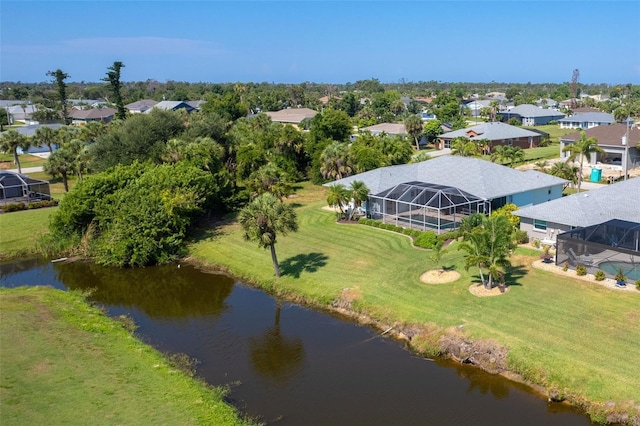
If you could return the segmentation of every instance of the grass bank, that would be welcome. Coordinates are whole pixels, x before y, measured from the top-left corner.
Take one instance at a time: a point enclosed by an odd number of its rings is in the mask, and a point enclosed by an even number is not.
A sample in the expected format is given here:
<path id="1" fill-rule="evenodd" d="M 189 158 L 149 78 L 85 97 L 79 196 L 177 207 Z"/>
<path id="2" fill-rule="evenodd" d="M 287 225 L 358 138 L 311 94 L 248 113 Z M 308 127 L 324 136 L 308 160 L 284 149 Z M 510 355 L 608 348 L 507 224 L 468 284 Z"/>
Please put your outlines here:
<path id="1" fill-rule="evenodd" d="M 131 336 L 120 323 L 111 319 L 86 303 L 81 295 L 40 287 L 0 290 L 0 347 L 3 373 L 0 377 L 0 423 L 4 425 L 51 424 L 53 418 L 56 424 L 124 424 L 147 425 L 167 424 L 196 425 L 201 424 L 234 425 L 249 424 L 239 419 L 237 412 L 223 401 L 224 391 L 220 389 L 211 389 L 175 369 L 159 353 Z"/>
<path id="2" fill-rule="evenodd" d="M 635 401 L 640 401 L 640 357 L 636 356 L 639 347 L 640 292 L 617 292 L 600 286 L 562 277 L 529 267 L 539 252 L 518 250 L 512 261 L 517 265 L 510 281 L 510 291 L 501 297 L 477 298 L 467 290 L 476 278 L 475 272 L 462 269 L 463 253 L 452 247 L 443 255 L 443 263 L 461 273 L 462 278 L 452 284 L 428 285 L 418 280 L 422 272 L 434 268 L 429 252 L 413 248 L 409 238 L 366 226 L 337 224 L 334 213 L 324 210 L 326 195 L 325 188 L 305 185 L 290 202 L 296 203 L 300 231 L 278 239 L 277 249 L 283 277 L 275 279 L 269 252 L 242 238 L 240 227 L 234 222 L 212 228 L 189 246 L 191 255 L 200 262 L 219 266 L 236 276 L 253 282 L 276 293 L 288 295 L 324 307 L 341 303 L 347 293 L 353 310 L 366 314 L 386 324 L 437 325 L 439 329 L 460 328 L 467 339 L 492 341 L 508 349 L 508 366 L 528 381 L 542 386 L 555 395 L 566 396 L 574 403 L 587 408 L 595 420 L 606 420 L 607 413 L 630 413 L 637 416 L 640 409 Z"/>
<path id="3" fill-rule="evenodd" d="M 37 240 L 48 231 L 49 217 L 56 211 L 57 207 L 48 207 L 39 209 L 18 211 L 7 213 L 0 213 L 0 260 L 10 259 L 25 256 L 33 255 L 37 253 Z"/>

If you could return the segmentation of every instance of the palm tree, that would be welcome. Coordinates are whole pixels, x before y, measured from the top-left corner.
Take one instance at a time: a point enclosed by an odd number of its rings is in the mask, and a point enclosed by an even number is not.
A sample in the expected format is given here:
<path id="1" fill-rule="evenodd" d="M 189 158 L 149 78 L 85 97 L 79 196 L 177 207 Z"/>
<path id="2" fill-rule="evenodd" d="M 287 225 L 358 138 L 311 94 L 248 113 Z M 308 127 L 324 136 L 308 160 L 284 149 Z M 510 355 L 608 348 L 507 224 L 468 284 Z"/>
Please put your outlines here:
<path id="1" fill-rule="evenodd" d="M 580 157 L 577 190 L 578 194 L 580 191 L 582 180 L 582 174 L 584 158 L 589 156 L 589 159 L 593 153 L 604 153 L 604 150 L 598 146 L 598 142 L 596 138 L 592 137 L 586 138 L 586 132 L 582 130 L 580 140 L 563 148 L 563 152 L 569 152 L 570 154 L 566 161 L 575 161 L 576 157 Z"/>
<path id="2" fill-rule="evenodd" d="M 62 179 L 65 192 L 69 192 L 68 179 L 68 175 L 73 172 L 73 162 L 74 162 L 69 150 L 65 148 L 60 148 L 49 156 L 43 167 L 44 171 L 53 177 L 60 175 Z"/>
<path id="3" fill-rule="evenodd" d="M 336 184 L 330 186 L 329 191 L 327 198 L 327 203 L 334 208 L 337 206 L 339 208 L 341 215 L 344 215 L 344 211 L 343 207 L 348 203 L 350 195 L 346 187 L 342 184 Z"/>
<path id="4" fill-rule="evenodd" d="M 406 132 L 414 138 L 417 152 L 420 150 L 419 143 L 419 138 L 422 134 L 424 129 L 423 128 L 423 123 L 421 119 L 416 115 L 412 114 L 404 120 L 405 128 Z"/>
<path id="5" fill-rule="evenodd" d="M 523 149 L 519 147 L 515 146 L 509 146 L 507 151 L 508 153 L 508 157 L 510 161 L 510 166 L 513 167 L 518 163 L 523 162 L 525 157 L 525 153 Z"/>
<path id="6" fill-rule="evenodd" d="M 353 217 L 353 213 L 359 208 L 361 207 L 362 203 L 368 200 L 369 189 L 364 182 L 358 180 L 354 180 L 349 187 L 348 191 L 354 203 L 354 208 L 351 213 L 350 219 Z"/>
<path id="7" fill-rule="evenodd" d="M 47 126 L 44 126 L 37 129 L 34 136 L 34 146 L 41 146 L 45 145 L 48 147 L 50 154 L 53 153 L 52 145 L 55 143 L 56 138 L 57 130 Z"/>
<path id="8" fill-rule="evenodd" d="M 499 269 L 511 266 L 508 257 L 513 247 L 512 231 L 513 227 L 506 216 L 494 216 L 484 218 L 481 226 L 475 228 L 464 236 L 464 240 L 460 248 L 468 253 L 465 259 L 465 269 L 473 266 L 477 266 L 479 270 L 482 283 L 488 290 L 493 287 L 494 280 L 502 279 L 504 273 Z M 488 281 L 484 280 L 483 268 L 488 268 Z"/>
<path id="9" fill-rule="evenodd" d="M 320 171 L 323 177 L 323 178 L 337 180 L 350 175 L 352 171 L 352 167 L 349 163 L 349 151 L 346 144 L 338 142 L 333 142 L 324 149 L 320 157 L 321 162 Z"/>
<path id="10" fill-rule="evenodd" d="M 298 230 L 298 226 L 297 217 L 292 205 L 283 203 L 278 200 L 276 196 L 270 193 L 265 193 L 256 198 L 244 207 L 239 214 L 238 219 L 244 231 L 244 240 L 257 242 L 260 247 L 270 249 L 276 277 L 281 275 L 276 253 L 275 246 L 278 234 L 284 235 L 288 232 L 294 232 Z"/>
<path id="11" fill-rule="evenodd" d="M 13 154 L 14 159 L 14 163 L 16 164 L 18 169 L 18 173 L 22 173 L 21 167 L 18 154 L 18 147 L 25 151 L 29 148 L 31 142 L 29 138 L 21 134 L 14 130 L 10 130 L 0 135 L 0 150 L 4 152 Z"/>
<path id="12" fill-rule="evenodd" d="M 459 155 L 465 157 L 475 157 L 479 155 L 478 145 L 474 142 L 467 139 L 463 137 L 458 137 L 453 140 L 450 145 L 452 150 L 451 153 L 453 155 Z"/>

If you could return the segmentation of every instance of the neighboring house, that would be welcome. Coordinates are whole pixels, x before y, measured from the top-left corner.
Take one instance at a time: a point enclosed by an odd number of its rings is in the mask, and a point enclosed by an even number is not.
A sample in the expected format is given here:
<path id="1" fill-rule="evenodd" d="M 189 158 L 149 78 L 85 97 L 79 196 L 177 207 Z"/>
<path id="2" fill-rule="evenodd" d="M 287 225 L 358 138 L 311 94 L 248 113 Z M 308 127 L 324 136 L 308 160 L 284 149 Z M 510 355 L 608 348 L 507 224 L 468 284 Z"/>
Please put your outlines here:
<path id="1" fill-rule="evenodd" d="M 587 227 L 605 222 L 614 219 L 636 222 L 640 223 L 640 178 L 634 178 L 628 180 L 585 192 L 577 193 L 541 204 L 528 207 L 513 212 L 514 215 L 521 216 L 520 229 L 525 230 L 531 239 L 538 239 L 553 243 L 558 234 L 579 227 Z"/>
<path id="2" fill-rule="evenodd" d="M 529 104 L 522 104 L 511 108 L 507 111 L 498 113 L 502 116 L 503 121 L 507 122 L 512 118 L 517 118 L 523 126 L 532 126 L 549 124 L 551 121 L 558 120 L 565 117 L 565 114 L 551 109 L 545 109 Z"/>
<path id="3" fill-rule="evenodd" d="M 406 137 L 409 135 L 407 134 L 405 124 L 401 123 L 381 123 L 376 125 L 365 127 L 360 129 L 361 132 L 369 132 L 374 135 L 378 135 L 385 134 L 391 136 L 397 135 L 402 137 Z M 427 138 L 423 135 L 418 142 L 421 146 L 427 143 Z"/>
<path id="4" fill-rule="evenodd" d="M 264 113 L 269 116 L 273 122 L 277 122 L 285 124 L 300 125 L 303 121 L 312 119 L 318 112 L 314 110 L 307 108 L 288 108 L 283 110 L 275 111 L 269 111 Z"/>
<path id="5" fill-rule="evenodd" d="M 530 148 L 538 146 L 544 136 L 540 133 L 503 123 L 499 122 L 484 123 L 468 128 L 445 133 L 439 136 L 439 141 L 440 149 L 445 148 L 451 148 L 451 144 L 452 140 L 461 137 L 471 140 L 478 140 L 489 141 L 491 146 L 502 145 L 517 146 L 521 148 Z"/>
<path id="6" fill-rule="evenodd" d="M 90 109 L 82 110 L 70 110 L 68 115 L 71 120 L 71 124 L 77 126 L 82 126 L 88 123 L 93 122 L 99 122 L 108 123 L 112 121 L 116 113 L 116 110 L 112 108 L 102 108 L 100 109 L 94 108 Z"/>
<path id="7" fill-rule="evenodd" d="M 206 101 L 204 100 L 195 100 L 191 101 L 184 101 L 188 104 L 194 108 L 195 110 L 200 111 L 202 105 L 206 103 Z"/>
<path id="8" fill-rule="evenodd" d="M 550 98 L 546 98 L 544 99 L 539 99 L 536 103 L 537 106 L 543 108 L 549 108 L 556 109 L 560 107 L 559 103 L 555 100 Z"/>
<path id="9" fill-rule="evenodd" d="M 87 107 L 90 108 L 101 108 L 107 106 L 107 102 L 99 100 L 85 99 L 79 98 L 81 99 L 67 99 L 67 104 L 72 107 L 76 107 L 76 109 L 82 109 Z"/>
<path id="10" fill-rule="evenodd" d="M 476 158 L 452 156 L 442 156 L 423 162 L 379 168 L 332 182 L 323 186 L 342 184 L 348 187 L 354 180 L 363 181 L 370 191 L 369 200 L 365 208 L 367 214 L 373 218 L 418 229 L 431 229 L 442 231 L 457 228 L 464 217 L 476 212 L 488 214 L 493 210 L 509 203 L 513 203 L 520 207 L 537 204 L 560 198 L 564 187 L 567 181 L 550 175 L 532 170 L 521 171 Z"/>
<path id="11" fill-rule="evenodd" d="M 156 104 L 152 107 L 143 113 L 148 114 L 154 109 L 159 109 L 169 111 L 176 111 L 182 109 L 186 110 L 187 113 L 193 112 L 196 108 L 192 106 L 188 103 L 183 101 L 161 101 Z"/>
<path id="12" fill-rule="evenodd" d="M 481 111 L 482 109 L 490 106 L 490 103 L 494 101 L 495 100 L 476 100 L 463 104 L 465 108 L 469 110 L 472 117 L 478 117 L 481 115 Z"/>
<path id="13" fill-rule="evenodd" d="M 587 138 L 594 137 L 598 142 L 598 146 L 604 150 L 606 154 L 593 153 L 588 160 L 589 164 L 594 165 L 601 163 L 619 165 L 624 166 L 625 156 L 625 147 L 622 143 L 623 137 L 627 135 L 627 167 L 630 169 L 640 166 L 640 129 L 632 127 L 627 128 L 625 124 L 618 123 L 608 126 L 599 126 L 584 131 Z M 581 132 L 579 131 L 560 137 L 560 154 L 562 158 L 566 158 L 571 154 L 568 152 L 563 152 L 564 148 L 572 144 L 581 139 Z"/>
<path id="14" fill-rule="evenodd" d="M 5 111 L 8 115 L 9 123 L 15 123 L 20 122 L 26 124 L 36 124 L 32 119 L 32 114 L 38 110 L 37 106 L 33 104 L 24 104 L 13 104 L 15 105 L 5 107 Z"/>
<path id="15" fill-rule="evenodd" d="M 143 113 L 150 109 L 159 102 L 154 100 L 148 99 L 144 99 L 142 100 L 136 101 L 132 103 L 125 105 L 125 108 L 132 114 Z"/>
<path id="16" fill-rule="evenodd" d="M 612 114 L 601 112 L 587 112 L 585 113 L 577 113 L 559 120 L 560 128 L 565 129 L 578 128 L 586 130 L 598 126 L 615 124 L 616 120 Z"/>

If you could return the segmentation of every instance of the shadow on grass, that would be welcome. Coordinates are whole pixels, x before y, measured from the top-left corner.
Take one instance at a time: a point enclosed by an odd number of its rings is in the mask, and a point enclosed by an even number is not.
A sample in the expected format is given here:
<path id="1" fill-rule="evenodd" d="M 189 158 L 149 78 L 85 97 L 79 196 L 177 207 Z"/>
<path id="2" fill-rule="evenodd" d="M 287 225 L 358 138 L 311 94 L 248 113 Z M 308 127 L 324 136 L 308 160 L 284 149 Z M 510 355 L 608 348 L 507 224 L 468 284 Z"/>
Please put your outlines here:
<path id="1" fill-rule="evenodd" d="M 308 273 L 316 272 L 321 267 L 326 266 L 328 258 L 325 254 L 316 252 L 313 253 L 301 254 L 286 259 L 280 263 L 280 268 L 282 275 L 287 275 L 292 276 L 295 278 L 299 278 L 302 272 L 310 272 Z"/>
<path id="2" fill-rule="evenodd" d="M 527 269 L 522 265 L 508 267 L 505 274 L 505 287 L 514 286 L 519 286 L 523 285 L 518 280 L 522 278 L 527 275 Z M 470 276 L 472 283 L 480 285 L 483 284 L 479 273 L 475 273 Z M 488 277 L 485 269 L 484 274 L 485 281 Z M 498 284 L 495 282 L 494 286 Z"/>

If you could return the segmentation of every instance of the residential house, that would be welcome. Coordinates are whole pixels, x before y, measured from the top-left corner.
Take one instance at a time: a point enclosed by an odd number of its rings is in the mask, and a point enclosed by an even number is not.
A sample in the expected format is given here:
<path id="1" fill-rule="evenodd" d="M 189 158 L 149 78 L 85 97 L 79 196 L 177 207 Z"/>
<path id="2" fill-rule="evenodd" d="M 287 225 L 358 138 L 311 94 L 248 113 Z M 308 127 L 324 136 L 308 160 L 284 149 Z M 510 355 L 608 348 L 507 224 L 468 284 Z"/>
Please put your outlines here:
<path id="1" fill-rule="evenodd" d="M 145 99 L 137 101 L 125 105 L 125 108 L 132 114 L 143 113 L 150 109 L 159 102 L 151 99 Z"/>
<path id="2" fill-rule="evenodd" d="M 26 124 L 37 124 L 32 118 L 33 113 L 38 111 L 38 107 L 36 105 L 29 103 L 23 103 L 21 104 L 16 104 L 9 106 L 5 107 L 5 110 L 8 115 L 9 123 L 18 123 L 18 122 Z"/>
<path id="3" fill-rule="evenodd" d="M 283 110 L 275 111 L 269 111 L 264 113 L 269 116 L 273 122 L 277 122 L 285 124 L 289 124 L 299 126 L 303 121 L 312 119 L 318 112 L 314 110 L 307 108 L 288 108 Z"/>
<path id="4" fill-rule="evenodd" d="M 519 209 L 513 213 L 521 218 L 520 229 L 525 230 L 530 239 L 538 239 L 553 244 L 558 234 L 579 227 L 587 227 L 605 222 L 614 219 L 636 222 L 640 223 L 640 178 L 634 178 L 628 180 L 585 192 L 578 193 L 552 200 L 548 202 Z"/>
<path id="5" fill-rule="evenodd" d="M 618 123 L 606 126 L 598 126 L 585 130 L 585 136 L 588 138 L 594 137 L 598 142 L 598 146 L 604 150 L 605 154 L 593 153 L 587 161 L 592 165 L 599 163 L 624 166 L 625 156 L 626 149 L 626 160 L 628 169 L 640 166 L 640 129 L 633 127 L 627 127 L 625 124 Z M 581 139 L 581 132 L 579 131 L 560 137 L 560 154 L 562 158 L 566 158 L 571 154 L 563 151 L 566 147 Z M 627 143 L 626 148 L 622 143 L 624 137 L 626 137 Z"/>
<path id="6" fill-rule="evenodd" d="M 465 108 L 469 110 L 472 117 L 480 117 L 482 109 L 490 106 L 490 103 L 495 100 L 473 100 L 473 101 L 463 104 Z"/>
<path id="7" fill-rule="evenodd" d="M 565 117 L 565 114 L 551 109 L 545 109 L 529 104 L 522 104 L 511 108 L 505 112 L 499 112 L 504 122 L 508 122 L 510 119 L 515 117 L 524 126 L 529 126 L 544 125 L 548 124 L 552 121 L 558 120 Z"/>
<path id="8" fill-rule="evenodd" d="M 90 122 L 100 122 L 107 123 L 112 121 L 117 111 L 112 108 L 90 108 L 92 109 L 80 110 L 76 110 L 74 109 L 69 111 L 68 115 L 71 120 L 71 124 L 77 126 L 81 126 L 85 125 Z"/>
<path id="9" fill-rule="evenodd" d="M 517 146 L 521 148 L 530 148 L 538 146 L 544 136 L 540 133 L 503 123 L 499 122 L 488 122 L 479 124 L 475 126 L 445 133 L 439 136 L 439 148 L 451 148 L 451 143 L 454 139 L 462 137 L 471 140 L 481 140 L 486 142 L 490 146 L 502 145 Z"/>
<path id="10" fill-rule="evenodd" d="M 521 207 L 547 202 L 561 197 L 563 188 L 567 181 L 550 175 L 532 170 L 521 171 L 476 158 L 453 156 L 442 156 L 423 162 L 385 167 L 362 173 L 325 184 L 325 186 L 340 184 L 348 186 L 355 180 L 362 181 L 370 190 L 369 200 L 365 207 L 367 215 L 384 221 L 418 229 L 433 229 L 439 232 L 457 228 L 463 218 L 473 213 L 487 213 L 508 203 L 513 203 Z"/>
<path id="11" fill-rule="evenodd" d="M 586 130 L 598 126 L 615 124 L 616 120 L 612 114 L 601 112 L 587 112 L 585 113 L 576 113 L 570 116 L 558 120 L 561 129 L 567 129 L 578 128 Z"/>
<path id="12" fill-rule="evenodd" d="M 193 112 L 196 108 L 186 102 L 182 101 L 162 101 L 157 103 L 143 113 L 148 114 L 154 109 L 159 109 L 169 111 L 176 111 L 180 109 L 184 109 L 188 113 Z"/>

